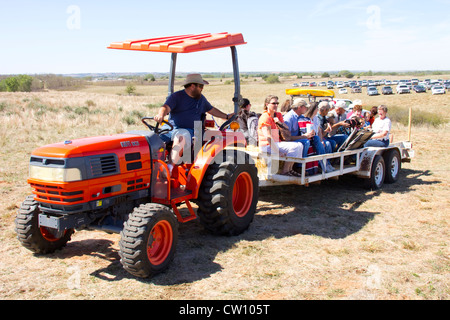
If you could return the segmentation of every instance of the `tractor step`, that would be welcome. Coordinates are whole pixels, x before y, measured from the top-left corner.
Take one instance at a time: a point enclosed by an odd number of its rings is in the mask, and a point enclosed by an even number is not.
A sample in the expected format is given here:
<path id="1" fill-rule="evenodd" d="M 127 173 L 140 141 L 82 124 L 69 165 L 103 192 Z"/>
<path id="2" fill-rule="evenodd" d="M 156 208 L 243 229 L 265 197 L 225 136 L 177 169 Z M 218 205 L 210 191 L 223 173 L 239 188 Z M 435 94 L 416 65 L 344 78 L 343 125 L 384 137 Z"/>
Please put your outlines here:
<path id="1" fill-rule="evenodd" d="M 189 201 L 192 197 L 192 191 L 181 188 L 176 188 L 174 189 L 170 189 L 170 198 L 157 198 L 153 197 L 152 202 L 171 206 L 173 210 L 177 217 L 178 221 L 184 223 L 196 219 L 196 215 Z M 185 203 L 188 208 L 189 212 L 189 216 L 183 216 L 178 209 L 178 205 L 183 204 L 181 203 Z"/>

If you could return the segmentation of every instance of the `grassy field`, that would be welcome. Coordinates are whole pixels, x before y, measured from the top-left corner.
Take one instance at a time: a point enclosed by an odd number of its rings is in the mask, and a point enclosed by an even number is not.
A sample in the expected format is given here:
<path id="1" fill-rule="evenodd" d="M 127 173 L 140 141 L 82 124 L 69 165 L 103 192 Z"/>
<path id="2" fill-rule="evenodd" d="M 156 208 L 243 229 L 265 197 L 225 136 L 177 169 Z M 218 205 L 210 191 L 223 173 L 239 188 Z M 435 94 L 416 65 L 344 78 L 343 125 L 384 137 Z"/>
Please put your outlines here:
<path id="1" fill-rule="evenodd" d="M 448 124 L 413 126 L 411 138 L 416 155 L 412 162 L 403 164 L 399 183 L 384 186 L 381 191 L 368 191 L 362 188 L 362 181 L 350 175 L 306 187 L 292 186 L 261 189 L 257 213 L 248 231 L 237 237 L 218 237 L 207 234 L 196 220 L 180 226 L 180 236 L 174 261 L 166 272 L 148 280 L 134 278 L 121 268 L 118 253 L 119 235 L 84 231 L 77 232 L 64 249 L 48 256 L 34 255 L 19 244 L 14 231 L 14 220 L 18 207 L 31 190 L 26 183 L 30 151 L 41 145 L 80 137 L 118 133 L 143 127 L 138 119 L 143 116 L 153 116 L 167 94 L 167 85 L 137 86 L 137 96 L 125 96 L 125 86 L 92 86 L 76 91 L 62 92 L 0 93 L 0 278 L 0 299 L 293 299 L 333 299 L 448 300 L 450 296 L 449 225 L 449 203 L 450 165 L 448 161 Z M 405 110 L 411 107 L 415 116 L 425 111 L 448 121 L 450 104 L 447 95 L 432 97 L 432 93 L 368 97 L 364 90 L 362 94 L 347 94 L 339 98 L 361 99 L 365 106 L 384 104 Z M 259 79 L 245 79 L 242 85 L 242 95 L 250 99 L 254 111 L 261 112 L 264 99 L 268 94 L 277 94 L 281 101 L 287 97 L 284 90 L 299 80 L 284 79 L 280 84 L 265 84 Z M 234 87 L 215 80 L 203 90 L 212 105 L 231 113 Z M 407 140 L 407 126 L 394 122 L 393 131 L 395 141 Z"/>

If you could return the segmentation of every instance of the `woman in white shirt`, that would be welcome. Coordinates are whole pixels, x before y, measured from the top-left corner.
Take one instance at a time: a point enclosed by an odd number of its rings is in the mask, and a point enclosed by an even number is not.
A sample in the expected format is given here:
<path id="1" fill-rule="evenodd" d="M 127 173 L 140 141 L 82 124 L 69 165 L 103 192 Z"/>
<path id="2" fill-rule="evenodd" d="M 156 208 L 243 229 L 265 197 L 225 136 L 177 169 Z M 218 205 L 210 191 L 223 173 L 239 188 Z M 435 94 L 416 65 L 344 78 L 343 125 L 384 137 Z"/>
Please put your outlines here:
<path id="1" fill-rule="evenodd" d="M 389 144 L 389 133 L 391 129 L 391 121 L 386 115 L 388 110 L 385 105 L 380 105 L 378 108 L 378 113 L 379 117 L 375 119 L 372 125 L 372 131 L 375 133 L 368 142 L 365 143 L 364 147 L 387 147 Z"/>

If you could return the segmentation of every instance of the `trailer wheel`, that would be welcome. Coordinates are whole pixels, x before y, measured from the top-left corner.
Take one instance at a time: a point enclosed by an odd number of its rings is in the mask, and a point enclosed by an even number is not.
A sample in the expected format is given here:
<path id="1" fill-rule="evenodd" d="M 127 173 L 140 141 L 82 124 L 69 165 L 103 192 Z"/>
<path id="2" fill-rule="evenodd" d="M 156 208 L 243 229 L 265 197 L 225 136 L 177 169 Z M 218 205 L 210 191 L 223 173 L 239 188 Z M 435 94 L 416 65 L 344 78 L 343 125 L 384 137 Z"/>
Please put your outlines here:
<path id="1" fill-rule="evenodd" d="M 395 149 L 391 149 L 386 155 L 385 159 L 386 167 L 386 171 L 385 182 L 388 183 L 394 183 L 398 181 L 401 168 L 401 158 L 399 152 Z"/>
<path id="2" fill-rule="evenodd" d="M 33 195 L 29 195 L 24 201 L 18 211 L 18 213 L 15 219 L 15 231 L 17 234 L 17 238 L 24 247 L 35 253 L 42 254 L 52 253 L 57 250 L 65 246 L 70 239 L 72 234 L 74 233 L 74 229 L 65 230 L 64 234 L 60 237 L 55 236 L 56 232 L 54 232 L 52 228 L 40 227 L 38 223 L 40 211 L 38 204 Z"/>
<path id="3" fill-rule="evenodd" d="M 121 238 L 119 242 L 119 253 L 121 263 L 128 272 L 135 276 L 143 278 L 150 277 L 167 269 L 175 254 L 176 246 L 178 238 L 178 222 L 171 210 L 162 205 L 148 203 L 135 208 L 133 212 L 129 215 L 128 220 L 124 223 L 124 227 L 120 234 Z"/>
<path id="4" fill-rule="evenodd" d="M 370 178 L 366 180 L 366 185 L 365 183 L 366 188 L 374 190 L 380 189 L 383 184 L 385 177 L 385 163 L 383 157 L 379 155 L 376 155 L 374 159 L 372 164 Z"/>
<path id="5" fill-rule="evenodd" d="M 257 205 L 259 190 L 259 182 L 255 165 L 251 163 L 248 154 L 235 152 L 235 157 L 219 164 L 210 164 L 206 172 L 199 191 L 199 198 L 197 201 L 199 208 L 197 212 L 200 221 L 205 227 L 209 231 L 214 234 L 221 235 L 238 235 L 245 231 L 253 220 Z M 241 163 L 235 159 L 245 159 L 245 162 Z"/>

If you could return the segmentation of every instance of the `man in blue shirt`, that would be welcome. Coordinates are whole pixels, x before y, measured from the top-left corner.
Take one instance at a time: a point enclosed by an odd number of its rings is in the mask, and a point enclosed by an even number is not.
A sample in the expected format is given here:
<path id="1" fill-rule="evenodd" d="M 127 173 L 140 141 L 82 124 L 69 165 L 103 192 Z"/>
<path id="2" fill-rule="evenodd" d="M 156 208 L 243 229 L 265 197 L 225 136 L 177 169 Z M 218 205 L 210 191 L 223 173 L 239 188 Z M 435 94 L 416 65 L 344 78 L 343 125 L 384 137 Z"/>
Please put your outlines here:
<path id="1" fill-rule="evenodd" d="M 308 110 L 308 106 L 305 100 L 301 99 L 295 99 L 292 106 L 290 111 L 284 115 L 283 119 L 289 128 L 291 135 L 298 139 L 294 142 L 299 142 L 303 144 L 303 158 L 307 157 L 309 146 L 310 148 L 311 143 L 315 150 L 318 155 L 325 154 L 326 152 L 324 147 L 320 139 L 312 129 L 310 132 L 304 132 L 302 128 L 302 131 L 299 126 L 299 121 L 310 121 L 312 120 L 302 115 Z M 318 161 L 323 171 L 328 172 L 334 171 L 334 169 L 328 162 L 325 164 L 320 161 Z"/>
<path id="2" fill-rule="evenodd" d="M 306 101 L 302 99 L 295 99 L 292 106 L 290 111 L 283 116 L 283 120 L 287 125 L 290 131 L 291 135 L 296 138 L 295 142 L 301 142 L 303 145 L 303 158 L 307 157 L 309 146 L 310 148 L 310 143 L 309 139 L 310 139 L 314 136 L 314 132 L 310 132 L 302 135 L 299 129 L 299 125 L 298 122 L 301 115 L 303 118 L 303 113 L 305 113 L 308 107 Z"/>
<path id="3" fill-rule="evenodd" d="M 226 114 L 211 105 L 206 98 L 202 95 L 202 91 L 205 84 L 209 84 L 207 81 L 203 80 L 200 74 L 188 74 L 183 84 L 184 90 L 177 91 L 169 96 L 164 104 L 159 110 L 158 114 L 154 118 L 158 123 L 162 122 L 166 115 L 169 115 L 168 121 L 174 126 L 174 130 L 168 132 L 159 136 L 166 142 L 173 141 L 173 145 L 170 160 L 171 164 L 178 164 L 181 156 L 180 155 L 187 142 L 189 147 L 191 139 L 194 135 L 194 125 L 195 121 L 202 121 L 202 114 L 208 113 L 216 117 L 227 120 L 234 114 Z M 165 130 L 166 126 L 166 125 L 160 128 Z"/>

